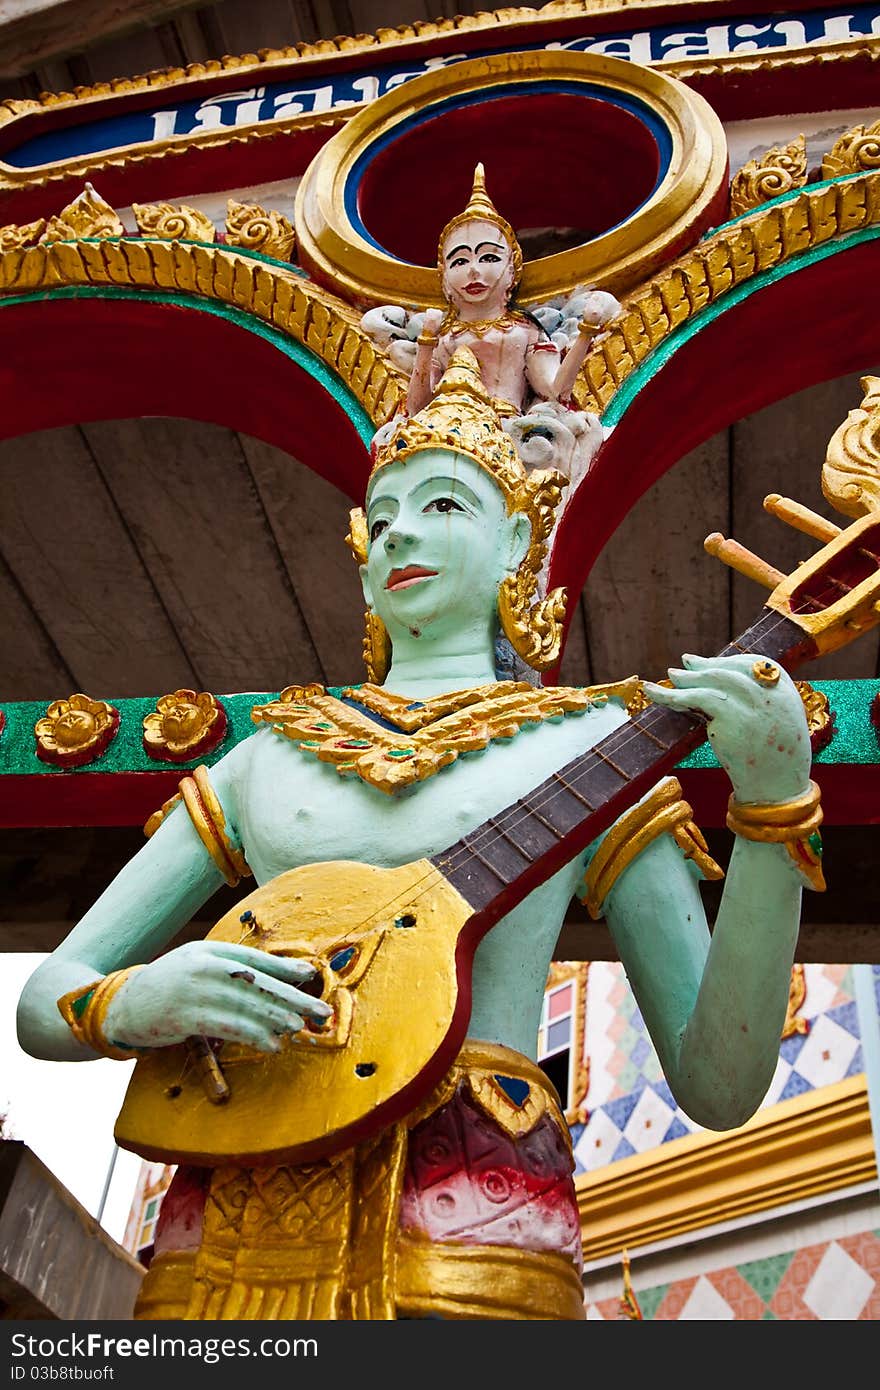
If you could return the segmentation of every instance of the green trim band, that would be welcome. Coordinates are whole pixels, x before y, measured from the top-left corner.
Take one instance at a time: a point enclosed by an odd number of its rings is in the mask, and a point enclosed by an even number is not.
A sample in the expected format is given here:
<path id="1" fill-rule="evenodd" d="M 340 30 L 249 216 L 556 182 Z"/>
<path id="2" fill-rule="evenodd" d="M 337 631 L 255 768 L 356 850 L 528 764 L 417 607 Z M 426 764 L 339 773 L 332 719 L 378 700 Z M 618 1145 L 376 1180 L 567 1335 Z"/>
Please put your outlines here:
<path id="1" fill-rule="evenodd" d="M 212 765 L 256 729 L 249 715 L 253 706 L 277 698 L 278 692 L 254 692 L 218 696 L 229 720 L 223 741 L 212 752 L 178 764 L 153 759 L 145 752 L 142 741 L 144 717 L 155 709 L 156 697 L 116 699 L 89 692 L 93 698 L 106 698 L 120 712 L 120 725 L 115 739 L 98 759 L 80 768 L 62 769 L 37 759 L 34 725 L 44 715 L 50 700 L 0 703 L 7 722 L 0 736 L 0 775 L 74 776 L 95 773 L 177 771 L 181 774 L 201 764 Z M 880 740 L 871 719 L 871 703 L 880 690 L 880 680 L 811 681 L 816 690 L 827 695 L 835 723 L 832 740 L 813 760 L 819 764 L 880 765 Z M 719 767 L 709 744 L 705 743 L 678 765 L 684 768 L 706 768 Z M 338 698 L 343 688 L 330 686 L 328 692 Z M 61 691 L 56 698 L 66 698 L 72 691 Z"/>

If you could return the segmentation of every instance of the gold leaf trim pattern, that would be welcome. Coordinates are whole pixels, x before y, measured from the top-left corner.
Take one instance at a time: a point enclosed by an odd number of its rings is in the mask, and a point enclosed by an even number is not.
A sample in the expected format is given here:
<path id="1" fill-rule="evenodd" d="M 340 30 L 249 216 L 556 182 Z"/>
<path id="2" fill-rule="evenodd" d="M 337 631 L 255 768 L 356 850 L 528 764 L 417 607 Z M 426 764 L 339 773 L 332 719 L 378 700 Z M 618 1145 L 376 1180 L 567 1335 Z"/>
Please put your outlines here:
<path id="1" fill-rule="evenodd" d="M 743 282 L 803 252 L 839 237 L 880 224 L 880 170 L 863 172 L 827 186 L 805 186 L 793 198 L 763 206 L 736 223 L 724 227 L 660 272 L 624 299 L 620 315 L 587 354 L 571 394 L 577 408 L 601 415 L 621 385 L 644 361 L 656 346 L 695 314 Z"/>
<path id="2" fill-rule="evenodd" d="M 761 158 L 748 161 L 734 177 L 731 184 L 730 207 L 731 216 L 738 216 L 794 188 L 804 186 L 807 178 L 806 144 L 804 135 L 800 134 L 787 145 L 771 147 Z"/>
<path id="3" fill-rule="evenodd" d="M 294 338 L 342 378 L 376 427 L 386 422 L 405 403 L 407 380 L 385 355 L 379 353 L 359 324 L 360 314 L 344 302 L 287 267 L 259 262 L 230 246 L 189 244 L 144 237 L 121 237 L 108 229 L 103 240 L 58 241 L 44 236 L 36 246 L 16 247 L 0 256 L 0 298 L 60 287 L 106 285 L 137 289 L 181 292 L 235 306 Z M 76 237 L 100 235 L 94 228 Z"/>

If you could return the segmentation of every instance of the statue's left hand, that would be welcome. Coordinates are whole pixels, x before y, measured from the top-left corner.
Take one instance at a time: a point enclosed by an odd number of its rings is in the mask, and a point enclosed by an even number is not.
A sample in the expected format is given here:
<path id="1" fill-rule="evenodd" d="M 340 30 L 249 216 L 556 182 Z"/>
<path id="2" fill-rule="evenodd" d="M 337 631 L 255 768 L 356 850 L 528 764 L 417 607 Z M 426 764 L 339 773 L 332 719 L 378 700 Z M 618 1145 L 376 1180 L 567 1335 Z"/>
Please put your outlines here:
<path id="1" fill-rule="evenodd" d="M 643 690 L 653 702 L 675 709 L 692 710 L 708 717 L 707 736 L 718 760 L 729 775 L 737 801 L 773 803 L 801 795 L 809 785 L 812 751 L 803 703 L 794 681 L 777 663 L 750 653 L 725 657 L 682 656 L 684 669 L 669 669 L 673 689 L 644 681 Z"/>

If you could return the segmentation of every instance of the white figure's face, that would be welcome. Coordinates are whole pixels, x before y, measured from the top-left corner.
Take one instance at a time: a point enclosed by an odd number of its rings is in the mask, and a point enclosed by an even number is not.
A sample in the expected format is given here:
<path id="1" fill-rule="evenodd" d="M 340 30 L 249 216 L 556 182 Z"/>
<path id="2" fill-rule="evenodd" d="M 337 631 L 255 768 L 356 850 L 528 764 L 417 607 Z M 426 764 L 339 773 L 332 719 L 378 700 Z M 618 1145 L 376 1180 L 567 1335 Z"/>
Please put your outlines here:
<path id="1" fill-rule="evenodd" d="M 507 306 L 512 286 L 514 272 L 512 247 L 499 228 L 489 221 L 475 220 L 464 224 L 450 233 L 444 244 L 442 253 L 444 289 L 448 297 L 460 311 L 467 306 L 478 306 L 481 317 L 502 313 Z"/>
<path id="2" fill-rule="evenodd" d="M 505 498 L 491 476 L 468 457 L 436 448 L 413 456 L 404 463 L 385 466 L 377 475 L 367 498 L 368 558 L 361 571 L 367 603 L 382 620 L 392 638 L 445 637 L 458 630 L 465 641 L 494 633 L 499 585 L 505 576 L 517 568 L 528 546 L 529 520 L 522 514 L 507 515 Z"/>

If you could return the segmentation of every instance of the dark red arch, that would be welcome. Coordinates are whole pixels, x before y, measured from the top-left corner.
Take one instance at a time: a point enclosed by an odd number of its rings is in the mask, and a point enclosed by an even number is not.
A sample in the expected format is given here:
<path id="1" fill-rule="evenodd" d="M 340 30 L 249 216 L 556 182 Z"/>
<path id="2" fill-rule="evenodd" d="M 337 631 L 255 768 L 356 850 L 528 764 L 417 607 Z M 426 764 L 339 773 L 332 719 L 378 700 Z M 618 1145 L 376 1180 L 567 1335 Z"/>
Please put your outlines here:
<path id="1" fill-rule="evenodd" d="M 332 391 L 272 341 L 224 314 L 189 305 L 136 298 L 76 297 L 7 302 L 0 309 L 0 439 L 63 425 L 156 415 L 193 419 L 218 424 L 253 436 L 286 451 L 359 502 L 362 498 L 369 467 L 369 453 L 342 401 L 347 393 L 340 381 L 337 401 Z"/>
<path id="2" fill-rule="evenodd" d="M 549 581 L 579 594 L 603 546 L 646 490 L 692 449 L 737 420 L 809 386 L 847 374 L 868 370 L 880 360 L 880 239 L 873 238 L 794 269 L 719 313 L 679 347 L 645 382 L 602 447 L 594 465 L 565 513 L 555 542 Z"/>

